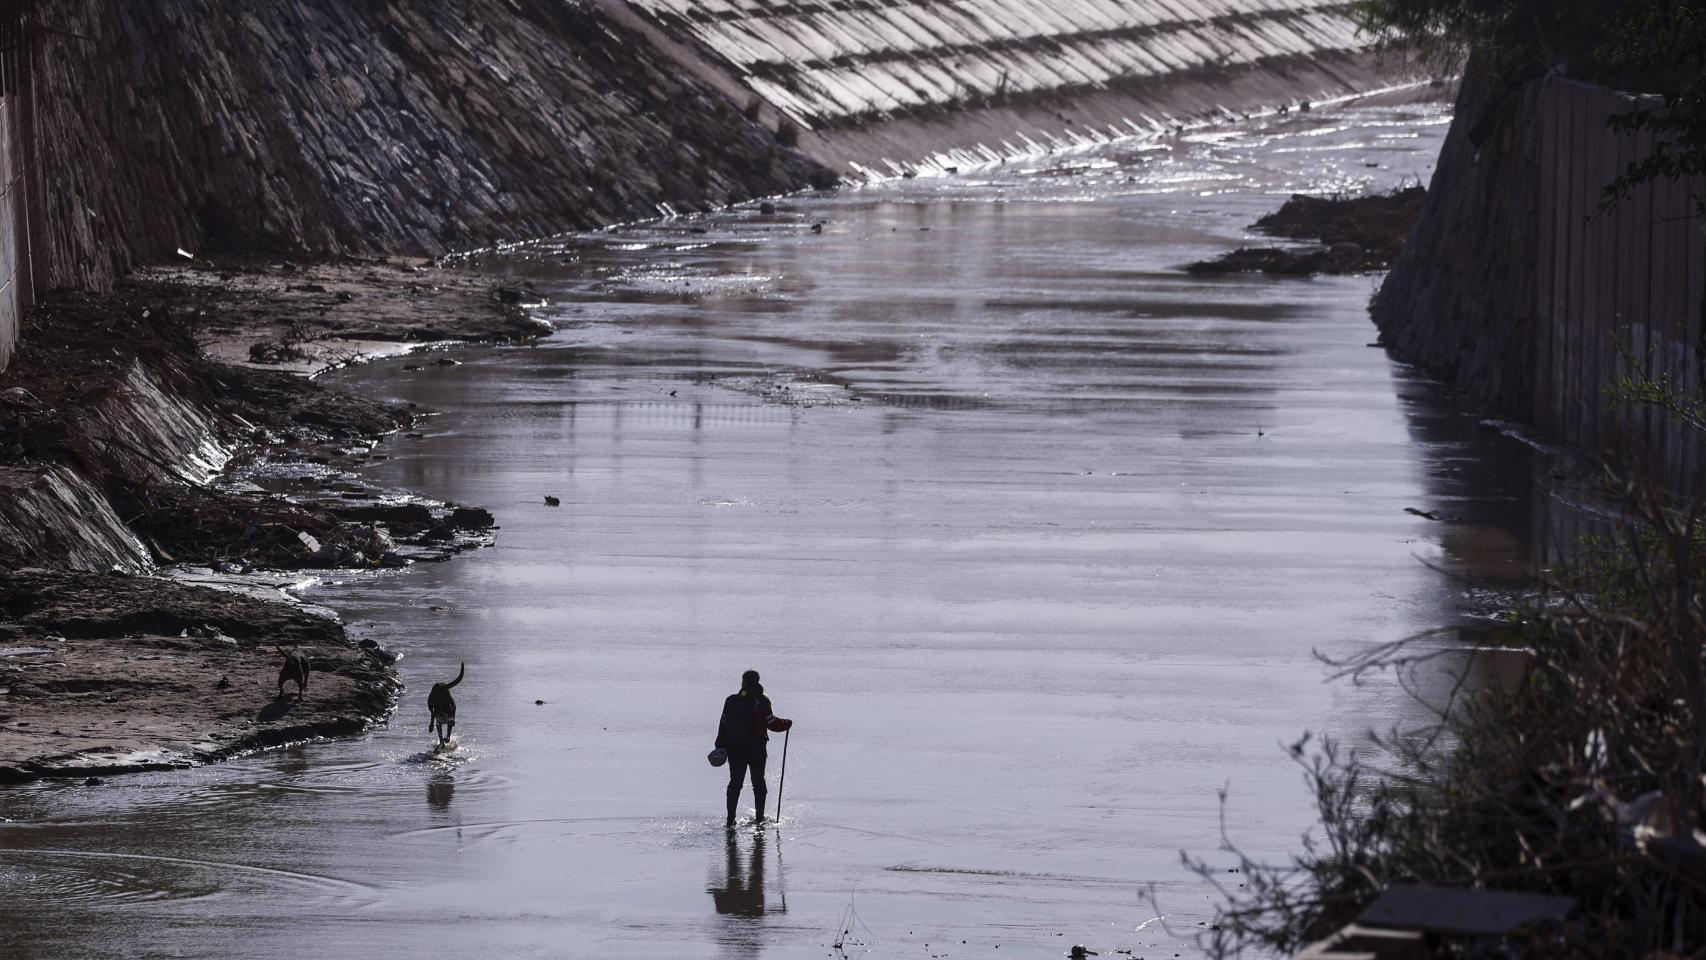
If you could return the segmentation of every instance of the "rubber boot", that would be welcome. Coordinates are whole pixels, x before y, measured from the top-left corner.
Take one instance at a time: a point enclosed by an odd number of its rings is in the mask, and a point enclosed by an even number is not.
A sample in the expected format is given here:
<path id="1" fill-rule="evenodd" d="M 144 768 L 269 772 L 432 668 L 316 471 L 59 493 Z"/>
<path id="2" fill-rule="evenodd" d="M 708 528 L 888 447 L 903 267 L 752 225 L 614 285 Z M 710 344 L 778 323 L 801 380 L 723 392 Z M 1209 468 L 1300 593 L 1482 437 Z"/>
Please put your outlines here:
<path id="1" fill-rule="evenodd" d="M 755 822 L 764 822 L 766 811 L 767 790 L 755 788 L 754 793 L 756 808 Z"/>
<path id="2" fill-rule="evenodd" d="M 725 827 L 732 828 L 736 825 L 737 810 L 741 787 L 734 785 L 727 787 L 727 817 Z"/>

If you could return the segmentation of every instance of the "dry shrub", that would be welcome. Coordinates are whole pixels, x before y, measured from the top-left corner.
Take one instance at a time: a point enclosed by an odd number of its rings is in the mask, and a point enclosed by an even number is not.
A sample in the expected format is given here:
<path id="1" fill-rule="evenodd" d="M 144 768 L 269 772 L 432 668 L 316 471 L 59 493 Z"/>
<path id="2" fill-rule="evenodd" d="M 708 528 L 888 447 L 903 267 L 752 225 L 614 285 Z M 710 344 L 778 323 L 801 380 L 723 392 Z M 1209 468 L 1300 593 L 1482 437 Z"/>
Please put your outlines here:
<path id="1" fill-rule="evenodd" d="M 1501 686 L 1470 681 L 1477 656 L 1425 635 L 1333 664 L 1352 680 L 1382 670 L 1419 692 L 1429 670 L 1453 677 L 1451 693 L 1423 725 L 1389 730 L 1364 752 L 1306 737 L 1292 747 L 1322 818 L 1301 853 L 1282 865 L 1256 863 L 1227 839 L 1224 849 L 1239 856 L 1241 888 L 1228 888 L 1225 870 L 1187 856 L 1187 863 L 1222 888 L 1226 903 L 1207 945 L 1219 956 L 1253 947 L 1289 951 L 1334 932 L 1388 885 L 1410 883 L 1565 894 L 1581 904 L 1566 924 L 1527 932 L 1505 944 L 1445 945 L 1439 955 L 1641 958 L 1666 950 L 1691 955 L 1706 944 L 1706 835 L 1695 833 L 1702 820 L 1702 773 L 1706 768 L 1706 674 L 1702 662 L 1706 546 L 1701 499 L 1679 500 L 1626 472 L 1606 480 L 1623 508 L 1612 535 L 1587 542 L 1569 570 L 1551 577 L 1499 630 L 1499 641 L 1526 662 L 1519 679 Z"/>

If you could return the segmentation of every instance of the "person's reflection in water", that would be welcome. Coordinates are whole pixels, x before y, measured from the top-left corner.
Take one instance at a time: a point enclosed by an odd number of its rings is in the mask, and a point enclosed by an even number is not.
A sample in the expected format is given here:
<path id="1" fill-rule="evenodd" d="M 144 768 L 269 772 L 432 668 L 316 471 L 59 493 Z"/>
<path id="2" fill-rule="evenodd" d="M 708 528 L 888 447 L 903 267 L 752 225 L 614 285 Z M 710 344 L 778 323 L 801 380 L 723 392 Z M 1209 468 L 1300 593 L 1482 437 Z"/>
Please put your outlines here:
<path id="1" fill-rule="evenodd" d="M 429 807 L 438 812 L 444 812 L 448 810 L 454 795 L 455 783 L 453 775 L 447 771 L 438 771 L 431 775 L 427 785 L 427 800 Z"/>
<path id="2" fill-rule="evenodd" d="M 753 834 L 750 849 L 743 857 L 743 845 L 737 836 L 730 836 L 725 846 L 724 872 L 708 889 L 718 914 L 731 919 L 724 926 L 718 940 L 728 948 L 730 956 L 757 957 L 762 950 L 762 925 L 754 922 L 764 917 L 767 911 L 764 876 L 766 853 L 766 837 L 764 833 Z M 781 913 L 786 911 L 785 899 L 774 912 Z"/>

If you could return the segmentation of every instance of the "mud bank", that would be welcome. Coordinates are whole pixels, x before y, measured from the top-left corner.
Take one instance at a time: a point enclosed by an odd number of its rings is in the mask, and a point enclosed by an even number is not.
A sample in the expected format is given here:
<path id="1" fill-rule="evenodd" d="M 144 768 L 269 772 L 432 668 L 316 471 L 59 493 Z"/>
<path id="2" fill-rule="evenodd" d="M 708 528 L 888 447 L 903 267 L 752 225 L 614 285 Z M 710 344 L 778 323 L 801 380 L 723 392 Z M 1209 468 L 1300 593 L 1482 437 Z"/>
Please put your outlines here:
<path id="1" fill-rule="evenodd" d="M 367 354 L 447 342 L 516 341 L 544 331 L 517 306 L 524 292 L 424 265 L 357 262 L 200 267 L 146 270 L 108 294 L 61 294 L 33 311 L 20 352 L 0 379 L 0 571 L 0 648 L 0 778 L 85 775 L 90 769 L 131 770 L 200 762 L 306 737 L 353 733 L 388 713 L 397 689 L 388 654 L 359 648 L 338 623 L 276 593 L 267 571 L 393 567 L 438 560 L 489 541 L 492 516 L 480 507 L 441 503 L 371 486 L 356 474 L 377 437 L 412 425 L 426 410 L 332 391 L 301 374 Z M 300 645 L 325 677 L 302 702 L 272 701 L 279 643 Z M 179 583 L 159 575 L 165 567 L 252 578 L 250 596 Z"/>
<path id="2" fill-rule="evenodd" d="M 358 732 L 389 711 L 401 687 L 389 667 L 390 654 L 354 643 L 335 619 L 298 605 L 149 577 L 27 569 L 0 573 L 0 782 L 125 772 L 193 765 L 285 743 Z M 287 645 L 308 655 L 313 667 L 305 694 L 277 696 L 275 645 Z"/>
<path id="3" fill-rule="evenodd" d="M 1240 248 L 1216 258 L 1192 263 L 1187 269 L 1195 274 L 1262 273 L 1282 275 L 1349 274 L 1376 272 L 1389 268 L 1399 255 L 1420 214 L 1426 193 L 1419 185 L 1390 193 L 1356 197 L 1293 195 L 1278 211 L 1258 219 L 1252 229 L 1277 239 L 1309 242 L 1309 246 L 1295 247 L 1277 246 Z"/>

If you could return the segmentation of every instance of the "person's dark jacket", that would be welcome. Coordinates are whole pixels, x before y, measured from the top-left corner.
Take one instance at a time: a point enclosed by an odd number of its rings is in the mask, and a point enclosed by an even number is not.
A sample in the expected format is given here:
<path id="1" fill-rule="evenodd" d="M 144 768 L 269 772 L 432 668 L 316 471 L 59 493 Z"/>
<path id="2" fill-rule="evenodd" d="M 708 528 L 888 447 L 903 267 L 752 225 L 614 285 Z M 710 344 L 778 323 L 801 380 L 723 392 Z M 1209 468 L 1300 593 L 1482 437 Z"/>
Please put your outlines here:
<path id="1" fill-rule="evenodd" d="M 715 746 L 736 755 L 765 751 L 769 731 L 782 732 L 790 728 L 793 721 L 775 717 L 771 700 L 760 691 L 743 690 L 725 699 Z"/>

